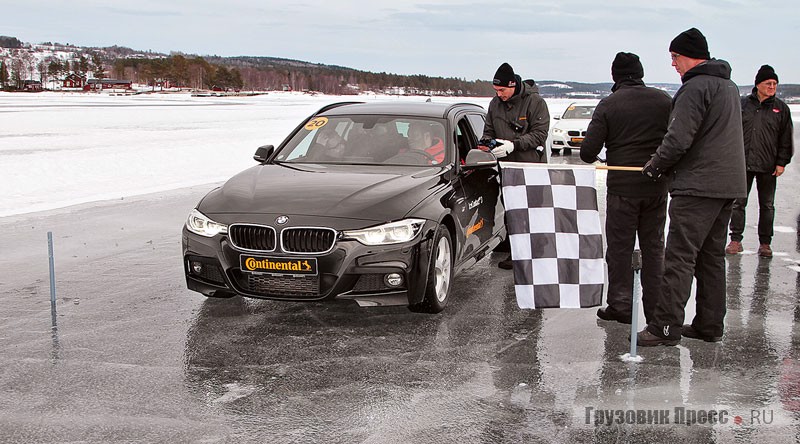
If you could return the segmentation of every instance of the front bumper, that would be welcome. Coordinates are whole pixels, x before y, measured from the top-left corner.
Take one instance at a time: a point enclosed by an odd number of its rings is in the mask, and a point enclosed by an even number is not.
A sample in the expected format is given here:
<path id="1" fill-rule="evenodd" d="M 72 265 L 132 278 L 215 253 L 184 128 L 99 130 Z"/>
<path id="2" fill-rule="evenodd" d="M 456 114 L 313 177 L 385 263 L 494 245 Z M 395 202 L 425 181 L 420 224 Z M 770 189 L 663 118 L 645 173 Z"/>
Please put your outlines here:
<path id="1" fill-rule="evenodd" d="M 318 273 L 314 276 L 271 273 L 254 273 L 242 271 L 239 256 L 244 253 L 232 247 L 226 236 L 220 235 L 210 238 L 202 237 L 183 229 L 183 259 L 187 288 L 212 297 L 238 295 L 254 298 L 289 301 L 316 301 L 330 299 L 350 299 L 366 305 L 387 305 L 414 304 L 422 301 L 430 263 L 433 234 L 437 224 L 427 221 L 419 235 L 412 241 L 401 244 L 381 246 L 366 246 L 354 240 L 338 239 L 330 252 L 320 255 L 308 255 L 273 252 L 260 255 L 276 258 L 316 258 Z M 403 278 L 400 285 L 390 285 L 387 281 L 387 274 L 397 273 Z"/>
<path id="2" fill-rule="evenodd" d="M 583 140 L 585 136 L 571 136 L 565 132 L 560 134 L 553 134 L 551 140 L 551 148 L 555 149 L 568 148 L 580 148 Z"/>

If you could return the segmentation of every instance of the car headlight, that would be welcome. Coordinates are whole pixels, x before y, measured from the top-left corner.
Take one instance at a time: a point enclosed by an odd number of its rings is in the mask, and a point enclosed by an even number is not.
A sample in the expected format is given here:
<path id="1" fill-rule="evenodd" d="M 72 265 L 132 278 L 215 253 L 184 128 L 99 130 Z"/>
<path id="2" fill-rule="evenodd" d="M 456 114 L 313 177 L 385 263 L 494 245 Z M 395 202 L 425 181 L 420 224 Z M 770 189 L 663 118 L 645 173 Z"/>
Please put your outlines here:
<path id="1" fill-rule="evenodd" d="M 425 221 L 421 219 L 407 219 L 399 221 L 393 222 L 361 230 L 344 231 L 343 236 L 354 239 L 365 245 L 386 245 L 407 242 L 415 238 L 421 230 Z"/>
<path id="2" fill-rule="evenodd" d="M 226 235 L 228 226 L 226 225 L 218 223 L 210 219 L 195 208 L 188 217 L 186 224 L 188 230 L 196 234 L 206 237 L 212 237 L 221 233 Z"/>
<path id="3" fill-rule="evenodd" d="M 561 134 L 565 131 L 559 128 L 553 128 L 553 134 Z"/>

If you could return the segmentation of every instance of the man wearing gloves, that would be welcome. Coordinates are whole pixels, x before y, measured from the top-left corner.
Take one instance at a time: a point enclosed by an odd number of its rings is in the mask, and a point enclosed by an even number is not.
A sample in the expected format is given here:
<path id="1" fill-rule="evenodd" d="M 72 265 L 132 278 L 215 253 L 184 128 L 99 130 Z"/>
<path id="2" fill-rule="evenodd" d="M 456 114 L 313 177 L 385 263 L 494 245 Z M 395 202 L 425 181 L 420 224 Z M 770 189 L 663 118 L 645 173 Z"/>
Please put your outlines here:
<path id="1" fill-rule="evenodd" d="M 770 65 L 763 65 L 757 72 L 752 93 L 741 100 L 743 128 L 747 174 L 747 192 L 749 196 L 754 178 L 757 186 L 759 208 L 758 229 L 759 245 L 758 254 L 763 257 L 772 257 L 771 241 L 773 234 L 774 212 L 774 203 L 777 180 L 783 173 L 793 154 L 793 126 L 791 112 L 788 106 L 775 96 L 778 83 L 778 76 Z M 734 202 L 730 225 L 730 235 L 731 241 L 726 248 L 726 253 L 735 254 L 743 252 L 742 242 L 745 225 L 745 209 L 749 200 L 745 197 Z"/>
<path id="2" fill-rule="evenodd" d="M 718 342 L 723 337 L 726 306 L 725 243 L 734 199 L 746 196 L 744 147 L 739 89 L 730 79 L 731 67 L 725 60 L 711 59 L 705 36 L 694 27 L 676 36 L 669 45 L 672 64 L 681 76 L 682 85 L 675 95 L 667 131 L 652 159 L 645 164 L 642 173 L 655 180 L 668 175 L 670 179 L 669 227 L 665 252 L 662 291 L 646 328 L 638 333 L 638 343 L 643 346 L 676 345 L 685 337 L 711 342 Z M 693 278 L 696 278 L 696 314 L 690 324 L 684 324 L 685 308 L 691 293 Z"/>
<path id="3" fill-rule="evenodd" d="M 637 235 L 642 253 L 642 300 L 646 319 L 651 320 L 654 305 L 659 297 L 663 274 L 664 232 L 666 217 L 668 185 L 666 181 L 654 182 L 641 175 L 625 171 L 609 171 L 607 177 L 606 229 L 608 278 L 607 307 L 598 309 L 597 316 L 601 319 L 631 324 L 632 312 L 633 278 L 632 257 Z M 611 95 L 600 101 L 596 108 L 580 150 L 581 160 L 592 164 L 605 145 L 608 165 L 637 167 L 645 164 L 655 152 L 667 130 L 671 105 L 671 97 L 662 90 L 646 86 L 643 80 L 644 70 L 637 54 L 618 52 L 611 66 L 611 72 L 614 82 Z"/>
<path id="4" fill-rule="evenodd" d="M 546 163 L 544 146 L 548 133 L 550 121 L 549 111 L 543 98 L 522 80 L 520 76 L 515 74 L 512 67 L 507 63 L 503 63 L 496 72 L 493 79 L 493 84 L 496 94 L 489 105 L 482 141 L 495 140 L 497 145 L 491 150 L 501 161 Z M 512 269 L 511 255 L 497 265 L 501 268 Z"/>

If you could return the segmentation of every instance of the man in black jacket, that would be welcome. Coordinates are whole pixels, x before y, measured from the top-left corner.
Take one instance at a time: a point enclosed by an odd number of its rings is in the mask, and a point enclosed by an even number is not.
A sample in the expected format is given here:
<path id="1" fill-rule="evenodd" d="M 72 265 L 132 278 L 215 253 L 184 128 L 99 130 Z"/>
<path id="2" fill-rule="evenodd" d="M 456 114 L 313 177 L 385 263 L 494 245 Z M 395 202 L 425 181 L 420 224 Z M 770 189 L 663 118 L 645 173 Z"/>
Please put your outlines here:
<path id="1" fill-rule="evenodd" d="M 607 294 L 607 307 L 598 309 L 597 316 L 602 319 L 631 324 L 633 281 L 632 256 L 637 235 L 642 253 L 642 296 L 645 318 L 649 321 L 660 292 L 661 281 L 663 276 L 664 232 L 667 204 L 667 181 L 654 182 L 638 173 L 625 171 L 609 171 L 607 176 L 606 235 L 607 246 L 606 257 L 609 286 Z M 662 90 L 645 86 L 643 81 L 644 71 L 638 56 L 631 53 L 619 52 L 613 61 L 611 71 L 614 82 L 611 95 L 600 101 L 595 110 L 580 149 L 581 160 L 593 164 L 605 144 L 608 165 L 640 167 L 646 163 L 656 151 L 667 130 L 671 105 L 671 97 Z"/>
<path id="2" fill-rule="evenodd" d="M 772 257 L 771 242 L 773 234 L 774 210 L 774 202 L 777 180 L 783 173 L 793 154 L 793 126 L 791 114 L 788 106 L 775 96 L 778 83 L 778 76 L 770 65 L 763 65 L 756 74 L 754 87 L 751 94 L 741 100 L 746 166 L 747 195 L 749 193 L 755 178 L 758 192 L 759 212 L 758 229 L 759 245 L 758 254 L 763 257 Z M 741 243 L 745 226 L 745 209 L 749 200 L 745 197 L 734 202 L 730 225 L 730 241 L 725 253 L 734 254 L 744 251 Z"/>
<path id="3" fill-rule="evenodd" d="M 521 162 L 546 163 L 544 147 L 550 125 L 550 115 L 545 101 L 538 93 L 536 89 L 523 82 L 520 76 L 515 74 L 512 67 L 507 63 L 503 63 L 497 70 L 493 79 L 493 87 L 496 93 L 489 105 L 482 140 L 494 139 L 501 144 L 491 151 L 503 161 Z"/>
<path id="4" fill-rule="evenodd" d="M 731 69 L 727 61 L 711 59 L 705 37 L 698 29 L 692 28 L 673 38 L 669 48 L 673 65 L 681 76 L 682 85 L 674 97 L 669 125 L 665 136 L 652 159 L 645 164 L 642 173 L 656 181 L 669 172 L 670 181 L 669 229 L 665 254 L 665 267 L 661 294 L 647 328 L 638 333 L 638 341 L 641 346 L 678 345 L 682 336 L 713 342 L 720 341 L 723 334 L 726 309 L 725 244 L 734 199 L 746 197 L 745 168 L 740 98 L 737 85 L 730 80 Z M 690 296 L 693 278 L 697 279 L 696 294 L 696 314 L 691 324 L 683 325 L 686 304 Z"/>
<path id="5" fill-rule="evenodd" d="M 482 140 L 493 139 L 499 144 L 491 150 L 493 154 L 504 161 L 542 163 L 547 163 L 544 147 L 549 129 L 550 117 L 546 102 L 538 93 L 538 88 L 523 82 L 520 76 L 515 74 L 512 67 L 507 63 L 503 63 L 496 72 L 493 79 L 493 87 L 496 93 L 489 105 Z M 505 269 L 512 269 L 512 258 L 510 254 L 498 263 L 498 267 Z"/>

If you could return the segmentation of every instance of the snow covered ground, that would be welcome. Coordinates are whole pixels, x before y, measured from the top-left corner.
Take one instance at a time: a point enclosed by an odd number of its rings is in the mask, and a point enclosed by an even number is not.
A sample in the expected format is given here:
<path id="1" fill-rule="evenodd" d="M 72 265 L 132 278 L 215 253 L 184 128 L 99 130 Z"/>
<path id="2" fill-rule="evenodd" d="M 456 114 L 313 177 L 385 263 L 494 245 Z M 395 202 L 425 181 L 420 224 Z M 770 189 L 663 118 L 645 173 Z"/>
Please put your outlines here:
<path id="1" fill-rule="evenodd" d="M 425 97 L 307 95 L 302 93 L 280 92 L 248 97 L 192 97 L 188 94 L 153 94 L 130 96 L 115 96 L 103 94 L 55 93 L 46 92 L 36 94 L 0 93 L 0 217 L 58 208 L 81 203 L 124 197 L 222 181 L 253 164 L 252 156 L 258 146 L 269 144 L 278 145 L 301 120 L 323 106 L 338 101 L 425 101 Z M 551 115 L 560 115 L 572 99 L 547 99 Z M 490 99 L 433 98 L 437 101 L 457 102 L 467 101 L 487 107 Z M 800 116 L 800 105 L 792 105 L 795 122 Z"/>

